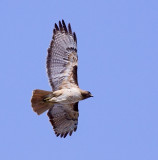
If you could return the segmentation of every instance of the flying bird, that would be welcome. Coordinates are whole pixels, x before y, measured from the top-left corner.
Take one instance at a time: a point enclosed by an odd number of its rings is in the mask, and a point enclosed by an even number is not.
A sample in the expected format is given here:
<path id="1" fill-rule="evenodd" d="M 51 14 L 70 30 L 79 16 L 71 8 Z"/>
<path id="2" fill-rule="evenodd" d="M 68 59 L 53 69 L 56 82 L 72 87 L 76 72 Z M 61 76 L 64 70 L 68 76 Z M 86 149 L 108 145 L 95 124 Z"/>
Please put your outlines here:
<path id="1" fill-rule="evenodd" d="M 78 105 L 79 101 L 83 100 L 90 97 L 93 97 L 91 93 L 88 91 L 83 90 L 79 88 L 77 74 L 78 61 L 77 50 L 77 38 L 75 32 L 72 32 L 70 23 L 66 27 L 66 25 L 63 19 L 61 23 L 59 20 L 59 25 L 55 24 L 53 32 L 53 36 L 50 45 L 48 49 L 48 53 L 46 63 L 46 65 L 49 81 L 53 91 L 46 91 L 37 89 L 33 91 L 33 96 L 32 94 L 31 102 L 33 110 L 39 115 L 48 110 L 47 114 L 55 132 L 56 136 L 65 137 L 69 134 L 71 136 L 73 131 L 77 131 L 78 120 L 79 114 Z"/>

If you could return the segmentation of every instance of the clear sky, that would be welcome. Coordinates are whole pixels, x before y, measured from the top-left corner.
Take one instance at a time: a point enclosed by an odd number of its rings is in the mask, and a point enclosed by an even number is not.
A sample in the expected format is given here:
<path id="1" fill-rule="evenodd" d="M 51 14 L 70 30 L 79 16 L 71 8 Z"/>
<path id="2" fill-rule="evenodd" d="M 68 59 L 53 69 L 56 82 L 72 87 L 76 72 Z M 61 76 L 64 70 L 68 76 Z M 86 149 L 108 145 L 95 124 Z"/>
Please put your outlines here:
<path id="1" fill-rule="evenodd" d="M 57 160 L 119 160 L 158 160 L 158 0 L 115 0 L 58 0 L 0 0 L 0 76 L 1 88 L 0 135 L 0 160 L 44 160 L 48 159 Z M 46 114 L 38 116 L 32 111 L 30 100 L 33 89 L 37 89 L 51 90 L 48 80 L 45 67 L 47 51 L 52 35 L 52 31 L 55 23 L 64 18 L 66 23 L 70 22 L 73 30 L 77 33 L 78 43 L 79 68 L 78 72 L 79 84 L 82 89 L 91 91 L 94 97 L 80 102 L 79 107 L 80 112 L 78 129 L 72 136 L 65 139 L 56 137 Z"/>

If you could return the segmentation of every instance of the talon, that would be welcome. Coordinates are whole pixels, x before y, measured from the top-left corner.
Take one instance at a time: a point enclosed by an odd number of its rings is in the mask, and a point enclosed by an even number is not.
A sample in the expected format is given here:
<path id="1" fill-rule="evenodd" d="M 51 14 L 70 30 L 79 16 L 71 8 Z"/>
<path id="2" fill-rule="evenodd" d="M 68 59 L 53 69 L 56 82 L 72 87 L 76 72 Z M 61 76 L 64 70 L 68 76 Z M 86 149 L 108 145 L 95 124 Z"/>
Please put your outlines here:
<path id="1" fill-rule="evenodd" d="M 50 97 L 46 97 L 48 98 L 44 98 L 43 101 L 45 102 L 50 100 Z"/>
<path id="2" fill-rule="evenodd" d="M 47 95 L 43 97 L 43 101 L 45 102 L 48 101 L 52 98 L 51 95 Z"/>

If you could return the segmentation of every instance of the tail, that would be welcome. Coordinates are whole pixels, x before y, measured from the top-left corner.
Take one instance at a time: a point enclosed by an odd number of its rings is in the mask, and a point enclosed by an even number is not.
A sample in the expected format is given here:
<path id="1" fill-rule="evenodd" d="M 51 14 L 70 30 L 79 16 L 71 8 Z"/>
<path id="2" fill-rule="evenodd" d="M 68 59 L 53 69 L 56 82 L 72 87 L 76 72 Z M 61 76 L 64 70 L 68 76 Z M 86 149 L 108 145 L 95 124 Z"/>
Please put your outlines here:
<path id="1" fill-rule="evenodd" d="M 48 102 L 44 100 L 45 98 L 49 97 L 49 95 L 53 92 L 47 91 L 37 89 L 33 91 L 33 94 L 31 100 L 32 107 L 35 112 L 39 115 L 41 114 L 52 107 L 53 105 L 53 103 Z"/>

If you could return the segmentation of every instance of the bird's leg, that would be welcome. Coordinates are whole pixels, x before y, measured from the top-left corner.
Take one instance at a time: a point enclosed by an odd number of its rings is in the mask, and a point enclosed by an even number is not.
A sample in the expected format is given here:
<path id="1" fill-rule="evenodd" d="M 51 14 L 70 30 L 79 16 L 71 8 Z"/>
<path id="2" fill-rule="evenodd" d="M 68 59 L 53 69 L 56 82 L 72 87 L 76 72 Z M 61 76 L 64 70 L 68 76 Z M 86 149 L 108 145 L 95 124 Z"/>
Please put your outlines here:
<path id="1" fill-rule="evenodd" d="M 56 102 L 56 98 L 60 96 L 61 94 L 62 96 L 62 91 L 60 90 L 58 90 L 56 91 L 51 94 L 47 95 L 44 99 L 44 101 L 50 102 L 54 102 L 52 103 Z"/>
<path id="2" fill-rule="evenodd" d="M 53 94 L 48 94 L 50 95 L 46 95 L 43 100 L 44 102 L 48 101 L 47 102 L 53 97 Z"/>

